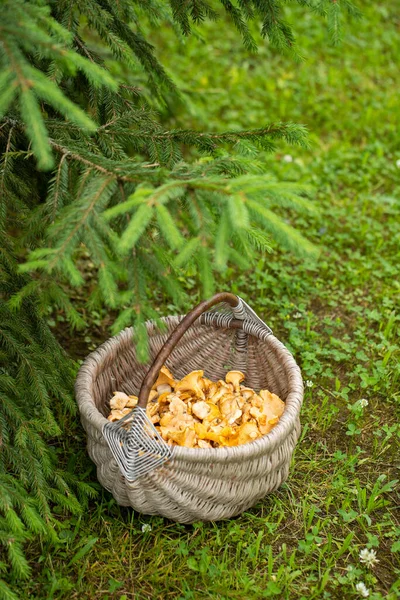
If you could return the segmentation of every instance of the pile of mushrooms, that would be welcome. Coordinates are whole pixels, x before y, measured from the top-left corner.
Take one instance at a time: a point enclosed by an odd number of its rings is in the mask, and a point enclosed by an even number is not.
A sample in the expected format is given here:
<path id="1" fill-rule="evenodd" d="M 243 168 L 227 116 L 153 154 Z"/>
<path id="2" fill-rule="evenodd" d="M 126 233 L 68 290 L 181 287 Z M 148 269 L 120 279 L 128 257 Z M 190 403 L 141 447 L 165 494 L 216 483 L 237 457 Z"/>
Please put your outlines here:
<path id="1" fill-rule="evenodd" d="M 148 417 L 166 442 L 171 445 L 178 445 L 193 448 L 214 448 L 224 446 L 235 446 L 250 442 L 270 432 L 277 423 L 284 410 L 285 404 L 278 396 L 266 390 L 262 390 L 258 393 L 242 384 L 246 377 L 241 371 L 229 371 L 223 380 L 215 382 L 205 377 L 202 370 L 192 371 L 177 382 L 167 367 L 163 366 L 150 394 L 146 412 Z M 110 402 L 111 412 L 107 420 L 116 421 L 128 414 L 138 402 L 138 398 L 121 392 L 115 392 Z M 129 428 L 130 424 L 128 420 L 125 426 Z"/>

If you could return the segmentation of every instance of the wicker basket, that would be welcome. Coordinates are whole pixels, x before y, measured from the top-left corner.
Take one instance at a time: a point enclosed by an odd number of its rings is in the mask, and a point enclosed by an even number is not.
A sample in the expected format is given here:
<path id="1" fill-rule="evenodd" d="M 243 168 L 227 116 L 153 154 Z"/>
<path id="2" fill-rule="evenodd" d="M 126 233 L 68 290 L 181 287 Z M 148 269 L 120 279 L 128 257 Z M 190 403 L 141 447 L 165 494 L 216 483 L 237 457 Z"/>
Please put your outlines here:
<path id="1" fill-rule="evenodd" d="M 163 319 L 167 330 L 161 333 L 152 321 L 147 324 L 151 356 L 154 362 L 150 369 L 137 361 L 133 341 L 133 328 L 128 328 L 106 342 L 87 357 L 79 372 L 76 384 L 76 394 L 83 425 L 88 435 L 88 452 L 97 467 L 98 479 L 121 506 L 130 506 L 142 513 L 162 516 L 184 523 L 200 520 L 213 521 L 238 515 L 267 494 L 277 489 L 287 478 L 292 454 L 300 432 L 299 415 L 303 397 L 303 386 L 300 371 L 292 356 L 271 331 L 239 297 L 224 292 L 199 305 L 185 317 L 171 316 Z M 257 390 L 266 388 L 280 396 L 286 402 L 285 410 L 277 426 L 268 434 L 250 443 L 235 447 L 224 447 L 216 449 L 194 449 L 176 446 L 171 460 L 133 482 L 129 481 L 123 476 L 103 435 L 103 427 L 108 423 L 109 401 L 115 389 L 139 396 L 139 403 L 145 406 L 150 389 L 164 361 L 177 378 L 181 378 L 191 370 L 203 369 L 206 377 L 214 380 L 223 379 L 228 369 L 239 369 L 246 373 L 246 384 Z"/>

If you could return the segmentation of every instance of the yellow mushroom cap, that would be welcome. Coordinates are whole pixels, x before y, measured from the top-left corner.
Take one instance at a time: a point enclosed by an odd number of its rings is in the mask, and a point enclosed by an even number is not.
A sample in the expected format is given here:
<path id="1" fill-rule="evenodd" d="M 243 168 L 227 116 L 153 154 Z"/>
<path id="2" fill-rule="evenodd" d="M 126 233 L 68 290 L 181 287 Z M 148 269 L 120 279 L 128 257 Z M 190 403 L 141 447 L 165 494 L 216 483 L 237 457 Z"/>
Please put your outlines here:
<path id="1" fill-rule="evenodd" d="M 215 388 L 217 389 L 213 388 L 213 393 L 211 393 L 211 389 L 209 392 L 208 399 L 214 403 L 215 405 L 224 395 L 229 394 L 231 394 L 233 390 L 232 389 L 231 385 L 226 383 L 225 381 L 220 380 L 214 385 L 218 386 Z"/>
<path id="2" fill-rule="evenodd" d="M 205 424 L 199 422 L 195 422 L 194 425 L 194 429 L 196 433 L 197 436 L 201 439 L 205 439 L 207 434 L 207 428 Z"/>
<path id="3" fill-rule="evenodd" d="M 172 430 L 168 432 L 168 438 L 176 443 L 181 446 L 188 447 L 192 447 L 192 448 L 196 445 L 197 441 L 197 437 L 195 431 L 188 427 L 181 431 L 176 431 Z"/>
<path id="4" fill-rule="evenodd" d="M 242 444 L 250 442 L 256 440 L 261 435 L 258 428 L 256 424 L 250 423 L 248 422 L 244 424 L 239 428 L 238 439 L 238 444 Z"/>
<path id="5" fill-rule="evenodd" d="M 205 449 L 212 448 L 211 444 L 205 440 L 199 439 L 198 439 L 197 443 L 197 447 L 203 449 Z"/>
<path id="6" fill-rule="evenodd" d="M 212 384 L 214 384 L 214 382 L 207 378 L 203 376 L 203 377 L 200 383 L 204 392 L 208 392 L 209 389 Z"/>
<path id="7" fill-rule="evenodd" d="M 254 394 L 256 394 L 256 392 L 251 388 L 244 386 L 241 385 L 240 388 L 240 393 L 241 395 L 246 401 L 251 399 Z"/>
<path id="8" fill-rule="evenodd" d="M 159 404 L 157 403 L 148 403 L 146 408 L 146 412 L 147 416 L 152 417 L 159 413 Z"/>
<path id="9" fill-rule="evenodd" d="M 196 370 L 198 371 L 193 371 L 188 374 L 175 384 L 175 391 L 190 392 L 194 395 L 204 400 L 205 396 L 204 395 L 202 383 L 202 379 L 204 372 L 203 370 Z"/>
<path id="10" fill-rule="evenodd" d="M 285 403 L 276 395 L 272 393 L 267 390 L 260 390 L 259 395 L 262 399 L 264 403 L 263 412 L 267 414 L 269 419 L 275 418 L 275 416 L 279 417 L 283 414 L 285 407 Z"/>
<path id="11" fill-rule="evenodd" d="M 219 388 L 219 386 L 217 382 L 215 382 L 211 381 L 206 391 L 206 394 L 208 399 L 212 399 L 213 397 L 217 392 Z"/>
<path id="12" fill-rule="evenodd" d="M 169 409 L 170 413 L 176 415 L 182 415 L 186 413 L 187 413 L 187 406 L 179 397 L 179 396 L 171 394 L 170 398 Z"/>
<path id="13" fill-rule="evenodd" d="M 129 402 L 130 398 L 128 395 L 123 392 L 115 391 L 113 397 L 110 401 L 110 405 L 111 409 L 114 409 L 121 410 L 126 407 L 128 402 Z"/>
<path id="14" fill-rule="evenodd" d="M 164 392 L 158 396 L 158 401 L 156 402 L 160 405 L 163 404 L 167 404 L 171 401 L 174 396 L 174 394 L 170 392 Z"/>
<path id="15" fill-rule="evenodd" d="M 166 366 L 164 365 L 165 366 L 161 367 L 160 372 L 156 381 L 152 387 L 152 389 L 156 389 L 159 385 L 167 384 L 173 387 L 175 383 L 175 381 L 172 374 Z"/>
<path id="16" fill-rule="evenodd" d="M 242 372 L 234 370 L 228 372 L 225 377 L 225 382 L 233 384 L 234 388 L 236 392 L 240 391 L 240 383 L 245 380 L 245 376 Z"/>
<path id="17" fill-rule="evenodd" d="M 114 409 L 107 418 L 112 422 L 117 421 L 121 419 L 132 411 L 131 410 L 130 408 L 124 408 L 122 409 Z"/>
<path id="18" fill-rule="evenodd" d="M 207 404 L 209 408 L 209 412 L 204 420 L 204 422 L 206 422 L 210 423 L 214 420 L 221 417 L 220 409 L 217 405 L 212 402 L 207 401 L 209 402 L 205 403 Z"/>
<path id="19" fill-rule="evenodd" d="M 138 401 L 138 397 L 133 395 L 129 396 L 129 399 L 126 405 L 127 408 L 133 408 L 137 405 Z"/>
<path id="20" fill-rule="evenodd" d="M 210 412 L 210 406 L 204 401 L 202 400 L 197 402 L 192 405 L 192 412 L 197 418 L 201 420 L 206 419 Z"/>

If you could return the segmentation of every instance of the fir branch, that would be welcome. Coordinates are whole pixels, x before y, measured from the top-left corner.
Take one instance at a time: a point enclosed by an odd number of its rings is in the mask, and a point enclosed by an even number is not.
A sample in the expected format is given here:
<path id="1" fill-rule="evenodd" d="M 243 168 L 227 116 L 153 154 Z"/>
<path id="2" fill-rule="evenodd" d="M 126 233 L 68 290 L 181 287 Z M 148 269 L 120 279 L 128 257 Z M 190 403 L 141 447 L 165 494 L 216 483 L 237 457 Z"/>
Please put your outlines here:
<path id="1" fill-rule="evenodd" d="M 137 183 L 141 181 L 141 176 L 128 176 L 121 173 L 123 170 L 123 166 L 112 169 L 112 167 L 116 164 L 111 162 L 109 163 L 103 158 L 85 151 L 85 157 L 78 151 L 72 150 L 57 143 L 51 140 L 50 141 L 51 147 L 57 152 L 65 156 L 71 160 L 77 161 L 107 176 L 114 177 L 119 181 Z M 147 164 L 133 163 L 137 169 L 149 169 L 158 166 L 159 163 Z M 107 168 L 99 163 L 102 158 L 103 164 L 107 164 Z M 132 166 L 132 161 L 128 166 Z M 111 168 L 108 168 L 109 164 Z"/>

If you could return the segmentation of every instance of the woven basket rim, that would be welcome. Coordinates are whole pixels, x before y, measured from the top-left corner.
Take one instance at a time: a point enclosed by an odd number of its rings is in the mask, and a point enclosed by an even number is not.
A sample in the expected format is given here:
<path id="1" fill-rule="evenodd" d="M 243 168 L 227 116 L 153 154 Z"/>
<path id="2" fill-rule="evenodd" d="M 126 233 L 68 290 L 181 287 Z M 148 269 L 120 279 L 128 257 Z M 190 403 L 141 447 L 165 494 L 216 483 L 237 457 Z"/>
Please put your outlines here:
<path id="1" fill-rule="evenodd" d="M 285 402 L 285 410 L 277 425 L 269 433 L 254 441 L 238 446 L 207 449 L 197 449 L 175 446 L 172 459 L 175 463 L 181 461 L 199 463 L 213 463 L 230 462 L 240 462 L 272 452 L 285 441 L 295 428 L 299 415 L 303 399 L 303 383 L 300 370 L 292 355 L 283 344 L 269 330 L 259 331 L 254 335 L 251 322 L 243 320 L 243 329 L 251 336 L 268 342 L 275 349 L 277 358 L 286 372 L 288 380 L 289 392 Z M 79 370 L 75 385 L 75 393 L 80 413 L 102 434 L 103 426 L 109 422 L 96 407 L 91 391 L 92 387 L 93 376 L 102 365 L 111 351 L 133 339 L 134 327 L 127 327 L 118 334 L 110 338 L 87 356 Z M 173 318 L 181 320 L 185 315 L 170 315 L 159 319 L 167 323 Z M 214 323 L 204 324 L 198 320 L 194 326 L 209 327 L 215 327 Z M 147 321 L 146 327 L 155 327 L 155 321 Z M 228 324 L 220 329 L 230 329 Z"/>

